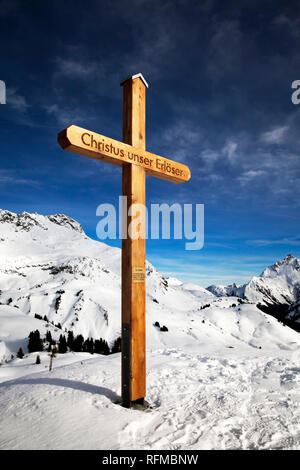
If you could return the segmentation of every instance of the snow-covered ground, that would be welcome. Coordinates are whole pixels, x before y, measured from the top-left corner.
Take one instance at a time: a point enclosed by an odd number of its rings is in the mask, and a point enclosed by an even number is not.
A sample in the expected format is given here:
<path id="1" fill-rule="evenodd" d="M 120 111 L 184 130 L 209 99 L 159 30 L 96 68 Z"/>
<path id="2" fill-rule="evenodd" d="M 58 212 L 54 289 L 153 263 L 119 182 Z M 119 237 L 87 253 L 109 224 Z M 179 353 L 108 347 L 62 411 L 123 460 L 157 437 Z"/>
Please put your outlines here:
<path id="1" fill-rule="evenodd" d="M 86 337 L 105 338 L 111 346 L 120 333 L 120 250 L 87 238 L 77 222 L 62 215 L 44 217 L 37 214 L 15 214 L 0 210 L 0 361 L 0 449 L 7 449 L 283 449 L 300 449 L 300 337 L 298 333 L 257 308 L 254 303 L 246 302 L 234 296 L 218 296 L 199 286 L 172 278 L 167 279 L 147 262 L 147 309 L 146 320 L 147 342 L 147 400 L 151 406 L 147 411 L 120 407 L 120 354 L 104 356 L 70 352 L 56 356 L 53 369 L 50 373 L 48 352 L 41 352 L 41 365 L 35 364 L 37 353 L 27 354 L 24 359 L 11 358 L 21 346 L 26 353 L 29 332 L 38 329 L 43 337 L 49 330 L 55 340 L 67 329 Z M 288 259 L 288 289 L 296 285 L 298 273 L 297 261 Z M 282 275 L 282 264 L 275 264 L 276 270 L 270 271 L 276 283 L 276 273 Z M 48 321 L 36 319 L 34 314 L 47 315 Z M 167 327 L 168 331 L 161 331 L 154 322 Z M 62 328 L 52 325 L 51 321 L 61 324 Z"/>
<path id="2" fill-rule="evenodd" d="M 124 409 L 120 405 L 120 353 L 109 356 L 92 355 L 85 353 L 70 353 L 59 355 L 54 360 L 54 369 L 49 373 L 49 358 L 46 352 L 40 353 L 41 365 L 35 365 L 36 353 L 29 354 L 23 359 L 14 359 L 0 366 L 0 449 L 271 449 L 300 449 L 300 341 L 299 334 L 260 311 L 253 305 L 230 306 L 235 298 L 218 298 L 216 304 L 172 319 L 166 316 L 169 332 L 162 332 L 152 325 L 147 327 L 147 400 L 151 407 L 146 411 Z M 2 307 L 5 311 L 13 307 Z M 14 334 L 19 335 L 17 327 Z"/>
<path id="3" fill-rule="evenodd" d="M 205 353 L 179 348 L 165 348 L 148 354 L 148 386 L 147 399 L 151 406 L 147 411 L 122 408 L 119 403 L 120 399 L 120 354 L 108 356 L 93 356 L 81 353 L 61 355 L 54 361 L 54 368 L 50 373 L 47 369 L 49 360 L 45 352 L 41 354 L 42 365 L 34 364 L 35 354 L 1 367 L 0 432 L 0 449 L 9 449 L 195 449 L 300 449 L 300 408 L 299 351 L 291 353 L 283 352 L 279 355 L 229 349 L 211 352 L 208 345 Z"/>

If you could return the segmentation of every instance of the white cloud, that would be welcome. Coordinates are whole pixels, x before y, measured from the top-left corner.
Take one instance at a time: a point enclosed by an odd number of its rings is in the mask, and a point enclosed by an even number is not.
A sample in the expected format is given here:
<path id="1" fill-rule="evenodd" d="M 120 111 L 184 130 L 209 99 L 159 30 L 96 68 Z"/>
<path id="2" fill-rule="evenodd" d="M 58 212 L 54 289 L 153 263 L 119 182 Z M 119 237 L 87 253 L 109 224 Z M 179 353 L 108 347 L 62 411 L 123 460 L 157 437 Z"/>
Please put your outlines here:
<path id="1" fill-rule="evenodd" d="M 288 131 L 288 126 L 282 126 L 280 127 L 275 128 L 272 130 L 261 134 L 261 140 L 267 143 L 276 144 L 277 144 L 281 143 L 284 139 L 287 129 Z"/>
<path id="2" fill-rule="evenodd" d="M 197 148 L 202 138 L 202 134 L 200 130 L 191 123 L 187 121 L 178 121 L 174 124 L 167 128 L 163 131 L 159 140 L 166 147 L 166 151 L 171 151 L 169 158 L 183 162 L 186 158 L 192 154 L 196 154 L 198 157 L 198 150 Z"/>
<path id="3" fill-rule="evenodd" d="M 237 156 L 236 152 L 238 145 L 237 143 L 230 139 L 228 139 L 223 147 L 222 152 L 222 154 L 226 156 L 231 164 L 235 163 Z"/>
<path id="4" fill-rule="evenodd" d="M 40 186 L 40 182 L 29 178 L 19 177 L 14 171 L 10 170 L 0 170 L 0 184 L 1 186 L 6 184 L 11 185 L 28 185 L 32 187 L 33 186 Z"/>
<path id="5" fill-rule="evenodd" d="M 262 170 L 248 170 L 250 171 L 246 171 L 239 176 L 238 179 L 239 180 L 241 184 L 246 184 L 256 178 L 265 174 L 266 173 Z"/>
<path id="6" fill-rule="evenodd" d="M 10 105 L 15 109 L 21 112 L 25 112 L 29 106 L 24 96 L 20 95 L 17 93 L 17 89 L 13 88 L 7 88 L 6 93 L 6 101 L 7 105 Z"/>
<path id="7" fill-rule="evenodd" d="M 266 239 L 248 240 L 247 243 L 248 244 L 256 246 L 261 246 L 261 247 L 265 246 L 280 245 L 299 246 L 300 246 L 300 240 L 296 238 L 281 238 L 283 239 L 272 240 Z"/>
<path id="8" fill-rule="evenodd" d="M 217 161 L 220 157 L 220 152 L 215 151 L 210 149 L 207 149 L 203 151 L 202 150 L 201 155 L 205 161 L 205 162 L 209 163 L 213 163 Z"/>
<path id="9" fill-rule="evenodd" d="M 56 75 L 63 75 L 72 78 L 87 79 L 94 75 L 98 74 L 101 69 L 100 65 L 93 62 L 84 62 L 78 59 L 68 58 L 62 58 L 58 57 L 56 60 L 57 64 L 57 68 Z"/>
<path id="10" fill-rule="evenodd" d="M 69 125 L 74 123 L 79 122 L 84 120 L 85 116 L 83 112 L 76 108 L 69 108 L 61 107 L 57 104 L 53 104 L 49 105 L 43 106 L 48 114 L 54 116 L 58 122 L 62 125 Z"/>

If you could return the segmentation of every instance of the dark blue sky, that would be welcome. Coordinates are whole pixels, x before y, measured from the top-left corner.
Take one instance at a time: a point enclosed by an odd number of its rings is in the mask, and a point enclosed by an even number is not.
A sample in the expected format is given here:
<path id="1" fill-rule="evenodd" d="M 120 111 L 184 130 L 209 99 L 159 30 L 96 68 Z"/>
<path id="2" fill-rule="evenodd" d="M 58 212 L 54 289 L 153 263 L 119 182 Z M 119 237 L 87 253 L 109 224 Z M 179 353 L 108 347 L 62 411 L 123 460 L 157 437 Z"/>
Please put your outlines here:
<path id="1" fill-rule="evenodd" d="M 112 1 L 2 0 L 0 4 L 1 78 L 7 85 L 7 105 L 0 105 L 0 207 L 16 212 L 64 213 L 78 220 L 89 236 L 96 238 L 96 207 L 105 201 L 116 204 L 121 190 L 121 169 L 62 151 L 57 144 L 57 132 L 73 123 L 119 140 L 122 136 L 122 89 L 118 84 L 129 75 L 142 72 L 149 84 L 147 92 L 147 150 L 187 164 L 191 169 L 192 177 L 189 183 L 178 185 L 147 177 L 147 202 L 205 203 L 205 247 L 199 251 L 184 251 L 184 241 L 147 240 L 147 258 L 165 273 L 206 286 L 212 283 L 244 282 L 289 252 L 300 257 L 299 215 L 300 197 L 300 105 L 291 104 L 292 82 L 300 78 L 300 1 L 234 1 L 150 0 Z"/>

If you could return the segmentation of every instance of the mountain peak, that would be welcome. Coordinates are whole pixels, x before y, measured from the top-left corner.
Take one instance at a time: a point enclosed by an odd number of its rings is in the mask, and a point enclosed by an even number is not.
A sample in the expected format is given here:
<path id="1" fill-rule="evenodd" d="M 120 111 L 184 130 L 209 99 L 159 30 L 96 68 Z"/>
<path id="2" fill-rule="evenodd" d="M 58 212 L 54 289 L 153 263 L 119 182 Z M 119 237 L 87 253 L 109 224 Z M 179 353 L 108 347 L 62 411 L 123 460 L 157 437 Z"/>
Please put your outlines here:
<path id="1" fill-rule="evenodd" d="M 292 255 L 293 254 L 289 254 L 287 255 L 281 260 L 276 263 L 275 264 L 275 265 L 279 265 L 280 266 L 284 264 L 290 264 L 294 262 L 297 258 Z"/>
<path id="2" fill-rule="evenodd" d="M 43 230 L 48 230 L 49 226 L 49 222 L 53 223 L 60 226 L 74 230 L 81 233 L 84 233 L 82 228 L 80 224 L 70 217 L 63 214 L 59 214 L 51 215 L 44 216 L 36 213 L 29 213 L 25 211 L 19 214 L 15 213 L 5 210 L 0 209 L 0 224 L 3 223 L 7 224 L 14 225 L 16 231 L 30 231 L 33 227 L 38 227 Z"/>
<path id="3" fill-rule="evenodd" d="M 70 217 L 63 214 L 56 214 L 54 215 L 48 215 L 47 218 L 52 222 L 58 225 L 70 228 L 83 234 L 83 230 L 81 225 L 76 221 Z"/>
<path id="4" fill-rule="evenodd" d="M 269 266 L 262 272 L 261 277 L 274 277 L 274 275 L 277 275 L 284 272 L 287 269 L 291 269 L 300 270 L 300 259 L 296 258 L 292 254 L 288 254 L 281 260 L 270 266 Z"/>

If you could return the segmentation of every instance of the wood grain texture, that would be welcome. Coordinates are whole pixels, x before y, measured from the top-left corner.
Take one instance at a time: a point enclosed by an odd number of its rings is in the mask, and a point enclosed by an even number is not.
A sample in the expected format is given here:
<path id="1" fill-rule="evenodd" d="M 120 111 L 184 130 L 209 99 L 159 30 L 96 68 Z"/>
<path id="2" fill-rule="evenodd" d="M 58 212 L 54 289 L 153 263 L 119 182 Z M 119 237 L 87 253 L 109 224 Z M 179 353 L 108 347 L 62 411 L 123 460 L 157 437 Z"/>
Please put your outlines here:
<path id="1" fill-rule="evenodd" d="M 140 226 L 136 226 L 136 232 L 132 236 L 122 240 L 122 324 L 130 324 L 130 379 L 129 388 L 130 392 L 129 399 L 133 401 L 146 397 L 146 346 L 145 323 L 145 279 L 133 283 L 133 273 L 139 268 L 145 269 L 145 236 L 143 224 Z M 141 150 L 145 149 L 145 86 L 141 78 L 129 80 L 124 83 L 123 98 L 123 141 L 131 145 L 135 145 Z M 127 196 L 127 208 L 138 203 L 140 208 L 145 206 L 145 170 L 139 165 L 124 165 L 123 170 L 122 190 L 123 196 Z M 123 382 L 125 375 L 123 370 L 122 377 L 122 389 L 126 395 L 129 385 Z M 127 214 L 126 221 L 126 230 L 132 222 L 133 217 Z M 122 361 L 125 367 L 127 362 Z"/>
<path id="2" fill-rule="evenodd" d="M 133 233 L 128 237 L 128 229 L 141 214 L 135 213 L 135 209 L 141 210 L 145 219 L 145 180 L 147 174 L 176 183 L 180 183 L 188 181 L 191 175 L 187 166 L 163 157 L 156 155 L 145 150 L 145 120 L 146 84 L 145 79 L 139 74 L 122 82 L 123 90 L 123 143 L 74 125 L 69 126 L 58 134 L 58 143 L 65 150 L 122 167 L 122 193 L 127 199 L 126 208 L 123 212 L 122 226 L 122 394 L 124 406 L 130 406 L 130 402 L 143 399 L 146 395 L 146 346 L 145 323 L 145 223 L 135 224 Z M 127 213 L 130 206 L 133 213 Z"/>
<path id="3" fill-rule="evenodd" d="M 145 139 L 145 117 L 140 109 L 135 113 L 130 112 L 133 100 L 139 97 L 143 99 L 145 93 L 140 86 L 132 90 L 128 90 L 128 95 L 124 101 L 124 108 L 127 109 L 126 114 L 126 124 L 123 129 L 123 142 L 118 141 L 89 130 L 73 125 L 65 129 L 58 134 L 58 143 L 64 150 L 98 160 L 119 166 L 124 166 L 130 164 L 140 166 L 145 169 L 146 173 L 155 177 L 176 183 L 182 183 L 190 180 L 190 171 L 187 166 L 169 159 L 154 154 L 146 151 L 143 143 Z M 125 82 L 124 89 L 128 88 L 128 82 Z M 137 80 L 144 85 L 140 79 L 135 79 Z"/>

